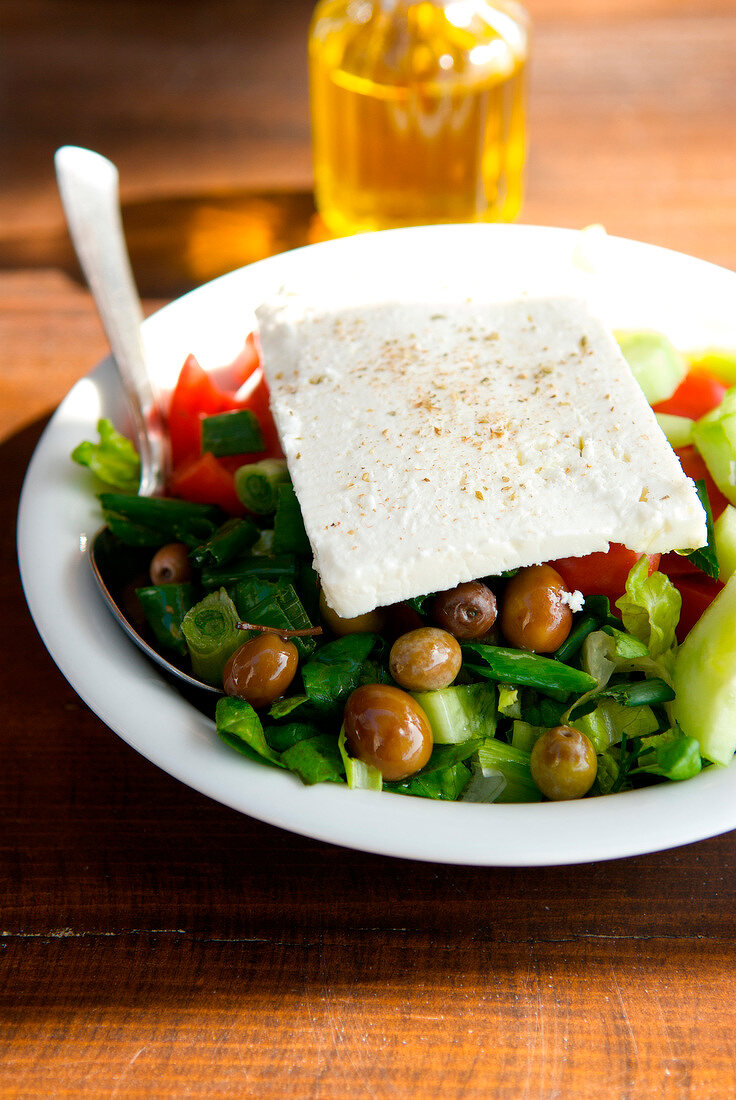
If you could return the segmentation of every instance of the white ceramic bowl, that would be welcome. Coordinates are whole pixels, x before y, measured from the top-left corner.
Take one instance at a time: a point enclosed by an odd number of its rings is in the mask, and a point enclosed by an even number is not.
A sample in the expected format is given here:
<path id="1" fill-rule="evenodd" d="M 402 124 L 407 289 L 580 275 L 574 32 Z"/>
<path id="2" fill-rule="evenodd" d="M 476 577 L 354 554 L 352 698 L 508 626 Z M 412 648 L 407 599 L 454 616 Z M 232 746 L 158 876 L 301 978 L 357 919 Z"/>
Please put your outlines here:
<path id="1" fill-rule="evenodd" d="M 71 685 L 109 727 L 152 762 L 200 792 L 265 822 L 350 848 L 422 860 L 479 865 L 548 865 L 608 859 L 658 850 L 709 837 L 736 827 L 736 768 L 709 768 L 692 781 L 570 803 L 495 806 L 436 802 L 325 785 L 305 788 L 296 777 L 249 761 L 219 742 L 213 723 L 168 684 L 119 629 L 96 590 L 79 538 L 97 529 L 101 517 L 86 473 L 67 459 L 79 440 L 95 437 L 95 422 L 103 414 L 125 430 L 127 409 L 112 363 L 106 359 L 72 389 L 53 417 L 38 444 L 24 483 L 18 523 L 19 561 L 28 604 L 45 645 Z M 186 355 L 193 351 L 205 366 L 218 366 L 233 358 L 254 323 L 253 308 L 278 286 L 337 267 L 346 274 L 373 266 L 404 278 L 461 278 L 476 286 L 489 282 L 584 291 L 612 327 L 646 327 L 664 331 L 684 350 L 713 345 L 736 346 L 736 274 L 692 258 L 635 242 L 550 228 L 496 225 L 468 225 L 419 228 L 352 237 L 283 254 L 231 273 L 177 300 L 144 323 L 144 339 L 160 385 L 171 386 Z"/>

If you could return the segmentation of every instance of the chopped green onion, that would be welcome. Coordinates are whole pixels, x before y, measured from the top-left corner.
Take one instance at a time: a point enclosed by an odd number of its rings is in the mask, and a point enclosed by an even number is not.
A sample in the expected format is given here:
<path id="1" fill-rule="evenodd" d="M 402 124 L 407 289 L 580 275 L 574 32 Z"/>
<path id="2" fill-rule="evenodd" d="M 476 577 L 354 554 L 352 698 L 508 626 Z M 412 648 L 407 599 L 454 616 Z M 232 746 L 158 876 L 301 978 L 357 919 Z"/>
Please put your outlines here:
<path id="1" fill-rule="evenodd" d="M 485 666 L 465 665 L 467 670 L 483 678 L 530 687 L 563 701 L 572 693 L 581 694 L 596 687 L 595 680 L 586 673 L 555 660 L 518 650 L 478 643 L 464 643 L 463 649 L 476 654 L 485 662 Z"/>
<path id="2" fill-rule="evenodd" d="M 101 493 L 100 500 L 105 521 L 115 535 L 128 545 L 158 547 L 168 542 L 179 541 L 192 548 L 197 546 L 210 537 L 223 520 L 223 514 L 218 507 L 170 498 L 154 498 L 115 493 Z"/>
<path id="3" fill-rule="evenodd" d="M 211 537 L 193 550 L 190 556 L 192 563 L 199 568 L 206 566 L 225 566 L 248 550 L 256 543 L 260 535 L 258 528 L 249 519 L 231 518 L 215 531 Z"/>
<path id="4" fill-rule="evenodd" d="M 204 568 L 201 575 L 201 581 L 204 588 L 211 588 L 235 586 L 242 582 L 257 579 L 263 581 L 293 581 L 297 572 L 297 562 L 295 556 L 288 554 L 267 556 L 256 555 L 233 562 L 221 567 Z"/>
<path id="5" fill-rule="evenodd" d="M 182 655 L 187 654 L 187 645 L 181 629 L 183 619 L 194 603 L 194 588 L 189 582 L 179 584 L 151 585 L 136 589 L 136 594 L 145 615 L 148 624 L 158 643 L 162 648 L 175 650 Z"/>
<path id="6" fill-rule="evenodd" d="M 257 462 L 243 465 L 235 472 L 234 479 L 236 494 L 246 509 L 258 515 L 269 515 L 275 512 L 278 504 L 278 489 L 280 485 L 289 482 L 289 475 L 285 459 L 268 458 Z"/>
<path id="7" fill-rule="evenodd" d="M 202 453 L 209 452 L 217 457 L 262 452 L 265 448 L 263 433 L 257 416 L 250 410 L 240 409 L 204 417 L 202 421 Z"/>
<path id="8" fill-rule="evenodd" d="M 229 657 L 244 641 L 242 634 L 237 628 L 238 617 L 236 607 L 223 587 L 219 591 L 210 593 L 201 601 L 191 608 L 183 620 L 181 626 L 189 650 L 194 675 L 209 684 L 221 684 L 225 665 Z"/>

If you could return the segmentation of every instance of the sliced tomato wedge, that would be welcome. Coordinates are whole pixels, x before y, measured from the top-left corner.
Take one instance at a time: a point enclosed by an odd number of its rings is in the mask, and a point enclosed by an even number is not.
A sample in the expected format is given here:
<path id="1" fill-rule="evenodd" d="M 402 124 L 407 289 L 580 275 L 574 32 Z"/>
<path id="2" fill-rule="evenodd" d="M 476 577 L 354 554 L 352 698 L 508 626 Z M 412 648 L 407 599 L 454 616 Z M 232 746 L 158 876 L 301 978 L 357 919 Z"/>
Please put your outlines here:
<path id="1" fill-rule="evenodd" d="M 197 503 L 215 504 L 231 515 L 243 515 L 244 509 L 235 492 L 233 476 L 210 451 L 177 468 L 169 479 L 168 492 L 173 496 Z"/>
<path id="2" fill-rule="evenodd" d="M 232 475 L 241 465 L 267 457 L 283 457 L 277 432 L 270 410 L 268 387 L 264 377 L 256 334 L 250 333 L 241 353 L 227 366 L 209 372 L 204 370 L 193 355 L 187 356 L 170 401 L 168 424 L 174 472 L 168 488 L 171 493 L 196 502 L 218 503 L 228 511 L 236 514 L 243 511 L 235 496 Z M 238 409 L 249 409 L 259 419 L 266 448 L 259 453 L 234 455 L 218 458 L 202 455 L 202 422 L 207 416 Z"/>
<path id="3" fill-rule="evenodd" d="M 631 550 L 621 544 L 611 543 L 608 552 L 598 552 L 579 557 L 570 557 L 556 560 L 549 563 L 559 572 L 569 589 L 578 590 L 584 595 L 602 594 L 608 597 L 612 608 L 615 612 L 615 601 L 624 594 L 628 573 L 642 555 Z M 649 575 L 659 567 L 660 554 L 649 555 Z"/>
<path id="4" fill-rule="evenodd" d="M 719 489 L 710 474 L 702 457 L 693 445 L 675 450 L 686 475 L 696 481 L 701 479 L 705 482 L 714 521 L 722 513 L 729 502 Z"/>
<path id="5" fill-rule="evenodd" d="M 676 632 L 678 642 L 682 642 L 695 624 L 724 586 L 722 582 L 711 578 L 700 572 L 696 575 L 672 575 L 670 579 L 682 596 L 682 607 L 679 621 Z"/>
<path id="6" fill-rule="evenodd" d="M 210 376 L 201 366 L 193 355 L 189 355 L 182 368 L 171 399 L 168 418 L 168 428 L 171 445 L 172 463 L 175 468 L 201 454 L 201 421 L 204 416 L 216 414 L 237 407 L 232 396 L 218 387 Z"/>
<path id="7" fill-rule="evenodd" d="M 653 406 L 656 413 L 657 412 L 697 419 L 718 406 L 727 392 L 727 388 L 721 381 L 699 369 L 690 369 L 673 395 L 668 399 Z"/>

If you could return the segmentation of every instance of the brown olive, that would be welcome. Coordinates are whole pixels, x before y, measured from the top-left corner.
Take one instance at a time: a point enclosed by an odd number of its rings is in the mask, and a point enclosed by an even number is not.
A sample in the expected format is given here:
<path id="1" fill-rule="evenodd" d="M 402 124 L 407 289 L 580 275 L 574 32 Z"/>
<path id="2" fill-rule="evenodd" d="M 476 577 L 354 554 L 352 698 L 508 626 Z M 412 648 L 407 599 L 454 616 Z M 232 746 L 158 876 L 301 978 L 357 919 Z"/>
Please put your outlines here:
<path id="1" fill-rule="evenodd" d="M 349 634 L 367 632 L 381 632 L 385 622 L 385 616 L 381 608 L 358 616 L 347 618 L 339 616 L 328 604 L 322 590 L 320 590 L 319 601 L 320 616 L 324 624 L 337 636 L 344 636 Z"/>
<path id="2" fill-rule="evenodd" d="M 572 623 L 572 611 L 565 597 L 571 595 L 562 577 L 550 565 L 538 565 L 522 569 L 509 581 L 503 596 L 500 621 L 503 634 L 512 646 L 536 653 L 552 653 L 567 639 Z"/>
<path id="3" fill-rule="evenodd" d="M 387 781 L 401 780 L 413 774 L 426 764 L 432 752 L 433 742 L 431 726 L 423 710 L 409 694 L 393 686 L 382 684 L 367 684 L 356 689 L 348 698 L 344 714 L 344 727 L 347 746 L 351 754 L 363 762 L 379 769 Z"/>
<path id="4" fill-rule="evenodd" d="M 462 652 L 456 639 L 448 632 L 435 627 L 422 627 L 402 635 L 394 642 L 389 655 L 389 666 L 392 677 L 402 687 L 410 691 L 426 691 L 448 687 L 456 678 L 462 663 Z"/>
<path id="5" fill-rule="evenodd" d="M 495 595 L 483 582 L 477 580 L 459 584 L 454 588 L 438 594 L 432 604 L 432 617 L 438 625 L 458 638 L 466 640 L 477 638 L 487 633 L 494 625 L 497 614 L 497 607 Z"/>
<path id="6" fill-rule="evenodd" d="M 149 567 L 151 582 L 155 585 L 182 583 L 190 580 L 192 573 L 188 555 L 188 548 L 182 543 L 174 542 L 161 547 L 156 553 L 152 559 Z"/>
<path id="7" fill-rule="evenodd" d="M 223 686 L 226 694 L 244 699 L 256 708 L 270 704 L 284 693 L 292 682 L 298 666 L 298 652 L 294 644 L 272 633 L 263 633 L 249 639 L 229 657 L 223 673 Z"/>
<path id="8" fill-rule="evenodd" d="M 582 798 L 590 789 L 597 775 L 597 758 L 594 747 L 586 735 L 574 727 L 560 726 L 548 730 L 536 741 L 531 754 L 531 770 L 534 781 L 542 793 L 553 801 Z"/>

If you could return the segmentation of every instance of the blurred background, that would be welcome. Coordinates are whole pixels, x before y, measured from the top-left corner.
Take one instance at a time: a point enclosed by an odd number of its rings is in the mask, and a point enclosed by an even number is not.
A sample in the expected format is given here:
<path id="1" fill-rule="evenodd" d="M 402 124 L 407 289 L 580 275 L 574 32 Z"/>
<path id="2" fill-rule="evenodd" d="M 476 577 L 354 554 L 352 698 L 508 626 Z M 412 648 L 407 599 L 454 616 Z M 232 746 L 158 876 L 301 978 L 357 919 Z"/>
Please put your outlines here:
<path id="1" fill-rule="evenodd" d="M 314 218 L 306 40 L 314 3 L 303 0 L 0 0 L 0 278 L 6 304 L 0 316 L 6 398 L 0 412 L 0 433 L 51 408 L 77 378 L 106 352 L 106 343 L 88 298 L 83 294 L 57 195 L 52 158 L 56 147 L 66 143 L 86 145 L 110 157 L 119 166 L 125 229 L 146 310 L 201 282 L 269 253 L 320 238 L 322 230 Z M 527 124 L 529 148 L 521 222 L 574 227 L 602 222 L 609 232 L 688 252 L 728 267 L 736 267 L 736 29 L 734 0 L 526 0 L 532 27 Z M 52 311 L 75 314 L 74 341 L 60 342 Z M 45 381 L 43 393 L 31 392 L 27 377 L 41 367 Z M 23 336 L 28 325 L 39 331 L 33 352 Z"/>
<path id="2" fill-rule="evenodd" d="M 309 189 L 311 177 L 306 45 L 312 0 L 0 0 L 1 39 L 0 78 L 0 243 L 54 231 L 61 218 L 50 158 L 62 143 L 84 144 L 105 153 L 119 165 L 123 197 L 127 202 L 255 189 Z M 523 222 L 574 226 L 603 221 L 609 231 L 700 254 L 698 209 L 710 220 L 717 209 L 723 225 L 723 248 L 709 246 L 706 259 L 728 264 L 736 230 L 736 50 L 729 0 L 526 0 L 533 27 L 529 109 L 529 153 Z M 694 212 L 683 220 L 683 206 Z"/>

